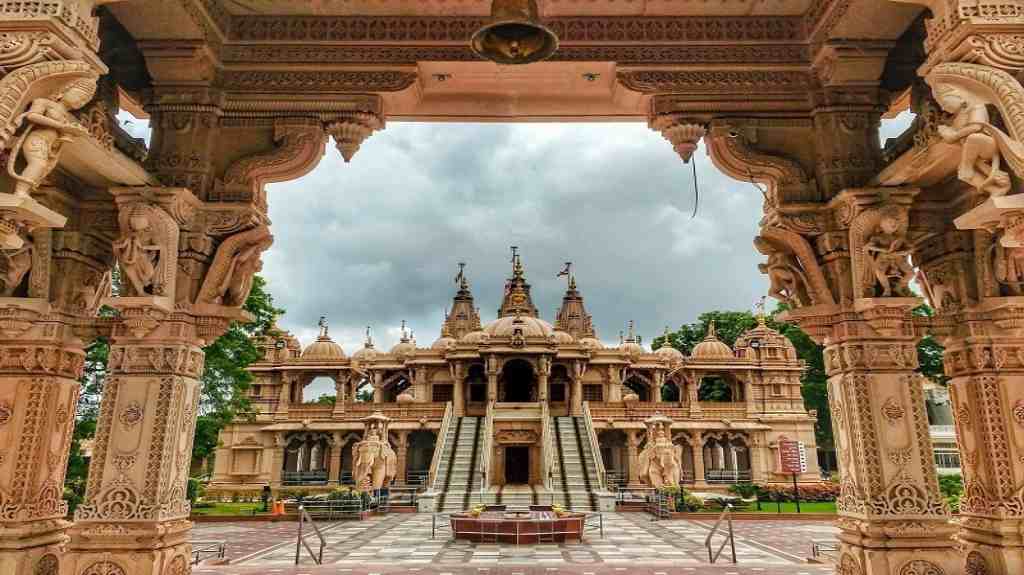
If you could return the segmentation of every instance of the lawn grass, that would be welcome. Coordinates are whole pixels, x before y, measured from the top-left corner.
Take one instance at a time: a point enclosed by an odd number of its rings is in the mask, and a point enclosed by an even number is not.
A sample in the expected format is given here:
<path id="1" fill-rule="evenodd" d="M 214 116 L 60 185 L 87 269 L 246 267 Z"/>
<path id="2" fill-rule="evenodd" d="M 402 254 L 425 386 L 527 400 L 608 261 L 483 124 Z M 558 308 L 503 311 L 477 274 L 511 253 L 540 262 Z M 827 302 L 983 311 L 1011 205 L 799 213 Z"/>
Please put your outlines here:
<path id="1" fill-rule="evenodd" d="M 800 509 L 802 513 L 831 513 L 833 514 L 837 512 L 835 502 L 801 502 Z M 784 502 L 780 504 L 772 502 L 761 502 L 761 513 L 777 513 L 779 504 L 781 507 L 781 513 L 796 513 L 796 506 L 795 502 Z M 744 512 L 758 512 L 754 503 Z"/>
<path id="2" fill-rule="evenodd" d="M 254 509 L 257 514 L 262 513 L 263 507 L 261 502 L 249 503 L 217 502 L 211 507 L 194 507 L 191 514 L 205 516 L 252 516 Z"/>

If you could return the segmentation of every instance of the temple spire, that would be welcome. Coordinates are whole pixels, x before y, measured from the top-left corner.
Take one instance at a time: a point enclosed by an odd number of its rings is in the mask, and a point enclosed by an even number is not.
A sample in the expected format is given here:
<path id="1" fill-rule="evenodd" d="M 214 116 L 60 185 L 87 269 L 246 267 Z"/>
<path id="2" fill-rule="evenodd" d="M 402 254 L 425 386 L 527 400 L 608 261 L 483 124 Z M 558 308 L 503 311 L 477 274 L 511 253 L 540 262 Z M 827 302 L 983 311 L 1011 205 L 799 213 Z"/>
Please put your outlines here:
<path id="1" fill-rule="evenodd" d="M 459 339 L 468 333 L 482 329 L 479 313 L 475 306 L 466 271 L 466 262 L 458 262 L 459 269 L 454 281 L 458 288 L 450 312 L 446 311 L 441 332 L 449 337 Z"/>
<path id="2" fill-rule="evenodd" d="M 507 280 L 503 300 L 498 312 L 498 318 L 516 315 L 538 317 L 538 312 L 532 301 L 530 294 L 530 287 L 525 278 L 525 270 L 517 246 L 511 246 L 512 256 L 512 277 Z"/>
<path id="3" fill-rule="evenodd" d="M 555 328 L 567 332 L 577 339 L 588 337 L 597 338 L 592 322 L 592 317 L 586 311 L 582 297 L 577 288 L 575 277 L 572 271 L 572 262 L 566 262 L 564 268 L 556 277 L 566 276 L 568 280 L 568 286 L 561 307 L 556 314 Z"/>

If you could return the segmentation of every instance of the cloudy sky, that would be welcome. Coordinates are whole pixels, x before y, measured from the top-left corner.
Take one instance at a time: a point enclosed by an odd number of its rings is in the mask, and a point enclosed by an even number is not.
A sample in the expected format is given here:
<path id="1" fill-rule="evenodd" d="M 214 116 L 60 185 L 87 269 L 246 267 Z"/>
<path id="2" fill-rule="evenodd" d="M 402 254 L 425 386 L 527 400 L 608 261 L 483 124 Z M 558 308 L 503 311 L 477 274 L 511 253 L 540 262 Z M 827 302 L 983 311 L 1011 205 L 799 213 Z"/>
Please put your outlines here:
<path id="1" fill-rule="evenodd" d="M 494 318 L 510 268 L 509 246 L 519 245 L 535 304 L 550 322 L 565 290 L 565 281 L 555 277 L 565 261 L 572 261 L 580 288 L 600 338 L 612 343 L 630 319 L 647 342 L 670 326 L 691 322 L 702 312 L 717 309 L 750 309 L 768 287 L 756 266 L 761 259 L 751 245 L 761 213 L 761 193 L 750 184 L 734 181 L 714 169 L 703 147 L 696 155 L 700 200 L 697 218 L 691 218 L 695 200 L 692 173 L 662 137 L 642 124 L 425 124 L 392 122 L 365 142 L 351 163 L 346 165 L 332 145 L 318 168 L 300 180 L 268 186 L 269 204 L 276 244 L 264 255 L 264 274 L 277 304 L 288 311 L 279 323 L 307 344 L 315 337 L 318 317 L 328 316 L 331 336 L 351 354 L 362 345 L 364 328 L 371 325 L 378 348 L 386 349 L 398 340 L 400 321 L 407 320 L 420 346 L 428 346 L 438 336 L 445 308 L 450 305 L 458 262 L 463 261 L 484 322 Z M 909 121 L 904 117 L 883 125 L 883 138 L 897 134 Z M 134 119 L 127 129 L 145 136 L 146 123 Z"/>

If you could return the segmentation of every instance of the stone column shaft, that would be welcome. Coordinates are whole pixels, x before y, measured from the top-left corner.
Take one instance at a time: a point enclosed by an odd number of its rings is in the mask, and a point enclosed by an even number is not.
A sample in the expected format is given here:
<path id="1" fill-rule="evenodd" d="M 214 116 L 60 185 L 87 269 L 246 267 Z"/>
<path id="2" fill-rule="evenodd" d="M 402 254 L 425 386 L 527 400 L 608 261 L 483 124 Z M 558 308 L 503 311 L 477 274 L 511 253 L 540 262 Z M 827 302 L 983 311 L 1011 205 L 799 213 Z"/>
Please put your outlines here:
<path id="1" fill-rule="evenodd" d="M 576 416 L 581 416 L 583 412 L 583 388 L 582 377 L 576 377 L 572 379 L 571 386 L 571 415 Z"/>
<path id="2" fill-rule="evenodd" d="M 629 465 L 628 474 L 628 484 L 631 486 L 640 486 L 639 463 L 639 444 L 641 437 L 642 431 L 632 430 L 627 432 L 627 438 L 628 460 Z"/>
<path id="3" fill-rule="evenodd" d="M 700 484 L 705 483 L 705 465 L 702 434 L 696 433 L 695 442 L 692 448 L 693 467 L 694 477 L 694 482 Z"/>
<path id="4" fill-rule="evenodd" d="M 123 323 L 115 327 L 85 502 L 77 509 L 70 547 L 73 574 L 100 572 L 121 575 L 158 575 L 187 572 L 191 550 L 188 538 L 191 527 L 186 491 L 204 359 L 193 325 L 179 318 L 170 319 L 149 307 L 141 316 L 149 320 L 135 324 L 136 310 L 123 310 Z"/>
<path id="5" fill-rule="evenodd" d="M 409 430 L 397 430 L 397 439 L 395 451 L 396 453 L 396 472 L 395 485 L 406 485 L 406 476 L 408 445 L 408 440 Z"/>
<path id="6" fill-rule="evenodd" d="M 340 471 L 343 446 L 340 434 L 335 434 L 332 442 L 330 448 L 329 470 L 328 481 L 336 481 L 340 482 Z"/>
<path id="7" fill-rule="evenodd" d="M 81 341 L 71 333 L 68 327 L 55 322 L 32 321 L 24 331 L 0 339 L 0 443 L 0 484 L 5 512 L 0 520 L 0 573 L 40 573 L 51 564 L 56 565 L 68 539 L 64 532 L 70 524 L 65 520 L 67 505 L 62 496 L 84 357 Z M 9 313 L 34 315 L 22 306 L 31 300 L 19 298 L 21 305 L 4 306 Z M 41 310 L 49 307 L 44 300 L 36 300 Z"/>

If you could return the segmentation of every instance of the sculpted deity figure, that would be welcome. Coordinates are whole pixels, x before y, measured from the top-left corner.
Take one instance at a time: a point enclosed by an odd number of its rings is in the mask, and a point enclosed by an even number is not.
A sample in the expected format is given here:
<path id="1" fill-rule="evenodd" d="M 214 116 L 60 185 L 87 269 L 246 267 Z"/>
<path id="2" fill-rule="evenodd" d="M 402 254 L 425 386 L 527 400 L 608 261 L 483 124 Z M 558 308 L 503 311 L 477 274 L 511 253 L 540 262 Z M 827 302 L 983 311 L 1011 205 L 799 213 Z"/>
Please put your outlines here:
<path id="1" fill-rule="evenodd" d="M 354 446 L 353 478 L 358 488 L 364 490 L 376 490 L 389 485 L 396 475 L 397 457 L 387 440 L 387 427 L 388 418 L 378 411 L 363 421 L 366 426 L 365 438 Z"/>
<path id="2" fill-rule="evenodd" d="M 672 444 L 670 436 L 670 431 L 672 420 L 664 416 L 656 415 L 645 421 L 647 428 L 645 449 L 639 454 L 639 467 L 640 477 L 655 488 L 678 485 L 680 480 L 681 460 L 681 448 Z"/>
<path id="3" fill-rule="evenodd" d="M 25 244 L 20 248 L 13 250 L 0 250 L 0 296 L 7 297 L 13 296 L 32 266 L 32 252 L 33 244 L 26 240 Z"/>
<path id="4" fill-rule="evenodd" d="M 1024 162 L 1024 144 L 1013 139 L 1003 131 L 991 124 L 985 101 L 971 94 L 969 90 L 949 83 L 938 83 L 933 86 L 933 93 L 937 103 L 946 112 L 954 116 L 951 125 L 938 127 L 938 134 L 947 143 L 961 145 L 962 155 L 958 170 L 959 179 L 992 196 L 1005 196 L 1011 188 L 1011 177 L 1001 166 L 1003 156 L 1012 166 Z"/>
<path id="5" fill-rule="evenodd" d="M 253 275 L 262 269 L 261 253 L 273 244 L 273 238 L 267 226 L 263 225 L 234 235 L 224 241 L 218 250 L 198 298 L 199 303 L 209 303 L 230 306 L 242 306 L 251 291 Z"/>
<path id="6" fill-rule="evenodd" d="M 153 284 L 155 279 L 159 260 L 162 256 L 163 249 L 160 245 L 158 235 L 149 217 L 142 213 L 132 214 L 128 219 L 128 225 L 129 229 L 124 231 L 121 238 L 113 242 L 113 250 L 121 269 L 133 288 L 136 295 L 145 295 Z"/>
<path id="7" fill-rule="evenodd" d="M 909 259 L 912 247 L 907 241 L 904 218 L 898 213 L 892 210 L 883 210 L 877 228 L 864 247 L 868 266 L 876 281 L 882 288 L 882 296 L 903 295 L 909 293 L 909 284 L 914 275 Z"/>
<path id="8" fill-rule="evenodd" d="M 62 146 L 75 138 L 89 135 L 88 129 L 76 120 L 71 112 L 85 106 L 94 96 L 96 89 L 96 78 L 78 78 L 66 84 L 53 100 L 46 98 L 38 98 L 33 101 L 28 111 L 20 115 L 15 121 L 18 125 L 29 123 L 13 145 L 8 161 L 8 173 L 16 181 L 14 195 L 27 196 L 40 185 L 45 177 L 56 167 Z M 19 157 L 25 161 L 21 173 L 17 173 L 16 166 Z"/>
<path id="9" fill-rule="evenodd" d="M 1005 247 L 998 239 L 993 245 L 994 254 L 992 259 L 994 275 L 997 281 L 1005 286 L 1010 295 L 1017 296 L 1024 295 L 1024 247 Z"/>
<path id="10" fill-rule="evenodd" d="M 810 305 L 811 301 L 807 291 L 807 279 L 797 259 L 793 254 L 777 249 L 762 237 L 755 237 L 754 246 L 762 254 L 768 256 L 768 261 L 758 265 L 759 271 L 769 277 L 770 284 L 769 295 L 774 298 L 785 303 L 794 308 L 806 305 Z"/>

